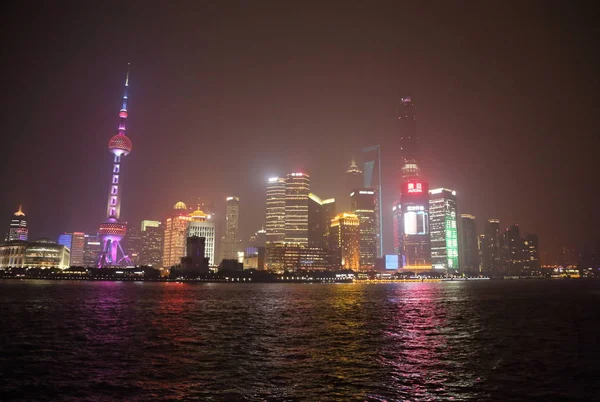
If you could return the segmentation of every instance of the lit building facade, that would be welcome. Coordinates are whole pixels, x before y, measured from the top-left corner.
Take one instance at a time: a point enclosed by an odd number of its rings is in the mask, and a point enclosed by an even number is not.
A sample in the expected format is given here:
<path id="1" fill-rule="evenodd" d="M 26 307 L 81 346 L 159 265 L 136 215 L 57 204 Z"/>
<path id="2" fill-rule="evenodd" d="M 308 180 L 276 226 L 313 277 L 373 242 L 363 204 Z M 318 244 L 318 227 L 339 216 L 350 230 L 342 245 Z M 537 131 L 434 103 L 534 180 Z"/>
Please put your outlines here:
<path id="1" fill-rule="evenodd" d="M 357 165 L 353 157 L 348 169 L 346 170 L 345 175 L 345 195 L 344 193 L 345 202 L 350 199 L 350 194 L 356 189 L 364 187 L 364 181 L 363 172 Z M 349 206 L 347 203 L 343 205 Z"/>
<path id="2" fill-rule="evenodd" d="M 351 203 L 351 212 L 359 218 L 359 228 L 360 236 L 359 240 L 360 270 L 369 270 L 374 269 L 377 252 L 377 244 L 378 240 L 377 233 L 376 206 L 376 194 L 374 189 L 366 188 L 356 188 L 350 193 Z"/>
<path id="3" fill-rule="evenodd" d="M 25 214 L 22 210 L 22 206 L 20 204 L 18 211 L 14 213 L 9 226 L 9 230 L 6 237 L 6 241 L 13 241 L 18 240 L 23 241 L 27 241 L 28 237 L 27 218 Z"/>
<path id="4" fill-rule="evenodd" d="M 459 228 L 459 245 L 460 251 L 459 260 L 461 273 L 471 276 L 479 274 L 479 270 L 480 262 L 478 250 L 478 240 L 475 216 L 468 214 L 461 214 Z"/>
<path id="5" fill-rule="evenodd" d="M 144 265 L 151 266 L 158 269 L 162 268 L 164 244 L 164 230 L 160 221 L 151 221 L 157 223 L 157 225 L 143 224 L 148 221 L 142 221 L 142 226 L 141 237 L 142 241 L 140 257 L 140 265 Z"/>
<path id="6" fill-rule="evenodd" d="M 392 213 L 393 235 L 393 240 L 394 254 L 400 256 L 402 255 L 403 251 L 403 239 L 402 216 L 402 206 L 400 201 L 394 201 L 392 208 Z"/>
<path id="7" fill-rule="evenodd" d="M 524 265 L 524 273 L 529 274 L 533 274 L 540 270 L 539 253 L 539 242 L 537 234 L 527 234 L 524 239 L 524 247 L 523 251 L 524 255 L 523 261 Z"/>
<path id="8" fill-rule="evenodd" d="M 429 224 L 429 204 L 428 183 L 421 181 L 408 181 L 403 184 L 401 203 L 401 210 L 402 216 L 401 220 L 403 252 L 402 253 L 403 269 L 411 271 L 418 271 L 429 270 L 432 268 Z"/>
<path id="9" fill-rule="evenodd" d="M 432 268 L 453 271 L 459 270 L 459 252 L 456 197 L 456 191 L 443 188 L 439 188 L 429 190 L 429 219 Z"/>
<path id="10" fill-rule="evenodd" d="M 381 163 L 381 150 L 379 144 L 365 148 L 362 150 L 364 162 L 363 167 L 363 180 L 365 188 L 370 188 L 375 190 L 376 205 L 375 214 L 377 233 L 376 254 L 378 258 L 381 258 L 383 254 L 383 230 L 381 204 L 382 200 L 382 186 Z"/>
<path id="11" fill-rule="evenodd" d="M 194 237 L 194 236 L 205 239 L 204 243 L 205 247 L 205 257 L 208 258 L 210 266 L 215 266 L 215 251 L 216 237 L 215 226 L 211 219 L 211 215 L 204 213 L 202 210 L 198 209 L 189 215 L 186 230 L 186 238 Z M 237 259 L 237 252 L 234 258 Z"/>
<path id="12" fill-rule="evenodd" d="M 84 259 L 86 239 L 84 232 L 73 232 L 71 233 L 64 233 L 60 235 L 58 240 L 58 244 L 66 246 L 70 251 L 70 262 L 71 266 L 85 266 Z"/>
<path id="13" fill-rule="evenodd" d="M 331 243 L 333 247 L 332 253 L 337 265 L 342 269 L 360 270 L 360 222 L 357 215 L 349 213 L 341 213 L 334 218 L 331 223 L 330 235 L 332 239 Z"/>
<path id="14" fill-rule="evenodd" d="M 100 239 L 97 235 L 85 234 L 84 237 L 84 245 L 83 266 L 87 267 L 91 267 L 95 266 L 99 255 L 102 250 L 102 243 Z"/>
<path id="15" fill-rule="evenodd" d="M 507 271 L 508 275 L 515 276 L 521 275 L 523 270 L 524 246 L 523 240 L 520 235 L 520 230 L 519 225 L 515 224 L 509 227 L 505 232 L 503 238 L 503 255 L 504 263 L 507 267 Z"/>
<path id="16" fill-rule="evenodd" d="M 284 242 L 286 233 L 285 232 L 286 180 L 283 178 L 273 177 L 268 180 L 267 186 L 266 209 L 266 222 L 265 226 L 267 243 L 274 244 Z"/>
<path id="17" fill-rule="evenodd" d="M 290 244 L 295 244 L 303 246 L 308 246 L 308 216 L 310 185 L 310 178 L 308 174 L 301 173 L 291 173 L 286 176 L 285 185 L 286 192 L 285 201 L 285 243 Z"/>
<path id="18" fill-rule="evenodd" d="M 70 250 L 65 246 L 46 239 L 40 239 L 34 242 L 16 241 L 9 242 L 0 246 L 0 268 L 54 268 L 65 269 L 70 267 Z"/>
<path id="19" fill-rule="evenodd" d="M 141 223 L 141 232 L 147 231 L 146 230 L 146 228 L 150 227 L 154 227 L 157 228 L 162 226 L 162 222 L 153 220 L 142 220 Z"/>
<path id="20" fill-rule="evenodd" d="M 221 259 L 233 259 L 237 258 L 237 253 L 240 247 L 239 240 L 239 198 L 234 196 L 226 197 L 226 211 L 225 234 L 222 240 L 222 244 Z"/>
<path id="21" fill-rule="evenodd" d="M 483 271 L 488 275 L 494 276 L 503 275 L 504 271 L 502 253 L 502 240 L 500 230 L 500 224 L 498 219 L 489 219 L 486 225 L 483 241 L 482 253 L 483 261 Z"/>
<path id="22" fill-rule="evenodd" d="M 181 257 L 185 256 L 186 248 L 186 234 L 188 218 L 187 206 L 182 202 L 177 202 L 174 207 L 171 216 L 165 220 L 164 231 L 163 258 L 162 267 L 166 269 L 179 264 Z"/>
<path id="23" fill-rule="evenodd" d="M 265 259 L 265 268 L 271 271 L 277 272 L 322 271 L 329 270 L 332 268 L 331 261 L 331 254 L 326 250 L 320 247 L 307 247 L 294 244 L 289 244 L 281 243 L 267 245 Z"/>
<path id="24" fill-rule="evenodd" d="M 142 238 L 140 230 L 136 227 L 128 227 L 128 233 L 126 241 L 127 245 L 127 249 L 128 255 L 133 265 L 137 265 L 140 263 L 140 259 L 142 244 Z"/>

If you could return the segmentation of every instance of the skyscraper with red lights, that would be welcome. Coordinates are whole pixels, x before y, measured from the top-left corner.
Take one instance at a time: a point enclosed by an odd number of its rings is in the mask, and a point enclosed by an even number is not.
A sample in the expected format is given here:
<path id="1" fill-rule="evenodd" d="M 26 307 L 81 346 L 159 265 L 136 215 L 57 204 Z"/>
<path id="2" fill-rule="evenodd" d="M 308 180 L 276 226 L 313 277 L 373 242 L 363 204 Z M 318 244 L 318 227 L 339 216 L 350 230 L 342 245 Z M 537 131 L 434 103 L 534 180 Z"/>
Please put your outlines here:
<path id="1" fill-rule="evenodd" d="M 128 116 L 127 107 L 129 79 L 129 65 L 126 77 L 122 107 L 119 113 L 120 121 L 118 129 L 118 133 L 109 140 L 108 147 L 109 151 L 114 155 L 111 179 L 107 207 L 107 219 L 100 225 L 99 234 L 102 244 L 102 250 L 98 257 L 97 266 L 100 268 L 104 267 L 130 265 L 132 264 L 130 259 L 123 249 L 120 243 L 126 234 L 126 223 L 120 221 L 121 193 L 122 187 L 120 181 L 121 173 L 122 157 L 128 155 L 132 149 L 132 145 L 131 141 L 126 134 L 126 120 Z"/>

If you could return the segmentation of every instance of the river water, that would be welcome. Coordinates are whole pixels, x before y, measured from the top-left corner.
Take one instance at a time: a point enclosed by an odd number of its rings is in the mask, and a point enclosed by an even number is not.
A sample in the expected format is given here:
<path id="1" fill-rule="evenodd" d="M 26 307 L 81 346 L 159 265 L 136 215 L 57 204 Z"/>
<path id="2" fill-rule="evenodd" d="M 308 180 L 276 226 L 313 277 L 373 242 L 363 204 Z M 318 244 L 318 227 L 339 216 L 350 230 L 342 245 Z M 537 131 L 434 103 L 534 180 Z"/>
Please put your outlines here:
<path id="1" fill-rule="evenodd" d="M 569 280 L 539 280 L 429 283 L 343 284 L 206 284 L 36 281 L 0 280 L 0 400 L 91 400 L 315 401 L 480 400 L 590 400 L 600 398 L 600 282 Z"/>

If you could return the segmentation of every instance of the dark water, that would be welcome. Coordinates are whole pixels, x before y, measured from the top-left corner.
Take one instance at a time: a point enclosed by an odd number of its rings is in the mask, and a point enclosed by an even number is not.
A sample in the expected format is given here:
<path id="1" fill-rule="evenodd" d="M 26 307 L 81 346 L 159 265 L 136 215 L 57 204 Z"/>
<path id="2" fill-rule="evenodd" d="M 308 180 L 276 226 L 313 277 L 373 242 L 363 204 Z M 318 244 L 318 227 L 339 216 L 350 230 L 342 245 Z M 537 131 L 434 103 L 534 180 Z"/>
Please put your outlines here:
<path id="1" fill-rule="evenodd" d="M 527 281 L 345 285 L 273 284 L 205 284 L 13 281 L 0 281 L 0 399 L 39 400 L 249 400 L 264 401 L 387 400 L 591 400 L 600 397 L 600 282 L 566 281 Z"/>

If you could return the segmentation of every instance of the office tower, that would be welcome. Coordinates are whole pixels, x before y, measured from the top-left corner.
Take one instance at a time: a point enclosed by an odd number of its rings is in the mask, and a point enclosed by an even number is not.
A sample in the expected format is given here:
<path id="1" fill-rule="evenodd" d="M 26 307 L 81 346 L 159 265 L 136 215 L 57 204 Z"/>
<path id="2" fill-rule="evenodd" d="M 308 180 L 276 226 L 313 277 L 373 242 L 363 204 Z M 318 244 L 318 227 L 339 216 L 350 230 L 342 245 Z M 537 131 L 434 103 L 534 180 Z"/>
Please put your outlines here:
<path id="1" fill-rule="evenodd" d="M 106 219 L 100 226 L 99 231 L 99 235 L 103 243 L 102 250 L 99 256 L 97 265 L 99 268 L 113 266 L 131 265 L 132 263 L 120 244 L 121 240 L 125 237 L 127 230 L 126 223 L 120 221 L 121 191 L 120 175 L 122 162 L 121 158 L 129 154 L 132 150 L 132 142 L 126 134 L 126 120 L 128 116 L 127 107 L 129 79 L 129 67 L 128 69 L 125 82 L 125 89 L 123 97 L 122 107 L 119 113 L 120 123 L 118 129 L 118 133 L 110 139 L 108 146 L 110 152 L 114 155 L 112 171 L 111 183 L 109 191 Z"/>
<path id="2" fill-rule="evenodd" d="M 310 178 L 308 174 L 302 173 L 291 173 L 286 176 L 285 183 L 285 243 L 306 246 L 308 245 L 308 215 L 310 184 Z"/>
<path id="3" fill-rule="evenodd" d="M 180 258 L 185 255 L 186 239 L 186 234 L 188 218 L 187 206 L 182 202 L 177 202 L 174 207 L 170 216 L 165 220 L 164 231 L 163 256 L 162 267 L 167 269 L 180 263 Z"/>
<path id="4" fill-rule="evenodd" d="M 267 186 L 266 209 L 266 226 L 265 224 L 267 243 L 282 243 L 285 239 L 285 215 L 286 193 L 286 186 L 284 178 L 272 177 L 268 180 Z"/>
<path id="5" fill-rule="evenodd" d="M 473 215 L 465 214 L 461 214 L 459 229 L 459 239 L 460 257 L 459 261 L 461 273 L 472 276 L 479 274 L 479 262 L 478 241 L 475 218 Z"/>
<path id="6" fill-rule="evenodd" d="M 160 221 L 150 220 L 142 220 L 141 223 L 141 232 L 145 232 L 148 227 L 153 227 L 157 228 L 162 226 L 162 224 Z"/>
<path id="7" fill-rule="evenodd" d="M 486 259 L 485 253 L 486 255 L 487 250 L 486 245 L 486 239 L 485 234 L 479 234 L 478 237 L 478 256 L 479 268 L 479 272 L 486 275 L 489 275 L 489 271 L 488 273 L 485 263 Z"/>
<path id="8" fill-rule="evenodd" d="M 429 223 L 429 201 L 428 186 L 426 182 L 417 181 L 403 182 L 401 198 L 402 228 L 402 238 L 403 250 L 402 254 L 403 266 L 407 271 L 422 271 L 431 269 L 431 253 Z"/>
<path id="9" fill-rule="evenodd" d="M 70 252 L 69 248 L 48 239 L 39 239 L 33 242 L 20 241 L 18 240 L 0 246 L 0 268 L 54 268 L 65 269 L 70 267 Z"/>
<path id="10" fill-rule="evenodd" d="M 164 229 L 159 221 L 149 221 L 145 221 L 142 221 L 141 242 L 140 265 L 144 265 L 151 266 L 158 269 L 162 267 L 164 243 Z M 147 223 L 152 222 L 152 224 Z"/>
<path id="11" fill-rule="evenodd" d="M 336 265 L 343 269 L 360 270 L 360 239 L 359 218 L 355 214 L 347 213 L 340 213 L 332 220 L 331 224 L 330 235 L 332 239 L 331 242 L 333 248 L 332 252 L 336 261 Z"/>
<path id="12" fill-rule="evenodd" d="M 502 259 L 502 247 L 501 242 L 502 242 L 499 224 L 499 219 L 489 219 L 486 225 L 485 232 L 482 255 L 483 259 L 483 265 L 484 271 L 487 275 L 496 276 L 503 274 Z"/>
<path id="13" fill-rule="evenodd" d="M 394 254 L 400 256 L 402 255 L 403 251 L 403 238 L 402 215 L 402 206 L 400 201 L 394 201 L 392 208 L 393 237 Z"/>
<path id="14" fill-rule="evenodd" d="M 443 188 L 429 190 L 429 219 L 431 254 L 431 260 L 433 269 L 439 269 L 455 271 L 459 269 L 458 252 L 458 235 L 457 218 L 456 191 Z"/>
<path id="15" fill-rule="evenodd" d="M 82 232 L 73 232 L 71 233 L 64 233 L 60 235 L 58 240 L 58 244 L 63 245 L 70 250 L 70 266 L 85 266 L 84 256 L 85 256 L 86 239 L 86 235 Z"/>
<path id="16" fill-rule="evenodd" d="M 324 239 L 324 248 L 329 251 L 331 250 L 330 239 L 330 232 L 331 222 L 337 214 L 336 210 L 337 210 L 335 198 L 331 198 L 323 200 L 321 205 L 323 217 L 325 224 L 323 235 Z"/>
<path id="17" fill-rule="evenodd" d="M 142 246 L 142 236 L 140 230 L 136 227 L 129 227 L 128 230 L 126 242 L 128 255 L 133 265 L 139 265 Z"/>
<path id="18" fill-rule="evenodd" d="M 97 263 L 99 254 L 102 250 L 102 243 L 99 237 L 96 235 L 84 234 L 84 245 L 83 266 L 88 267 L 93 267 Z"/>
<path id="19" fill-rule="evenodd" d="M 199 208 L 187 216 L 186 238 L 197 236 L 205 239 L 205 255 L 209 260 L 209 266 L 215 266 L 215 245 L 216 241 L 215 226 L 211 220 L 211 216 Z M 237 260 L 237 255 L 233 258 Z"/>
<path id="20" fill-rule="evenodd" d="M 265 228 L 261 228 L 261 229 L 255 232 L 250 238 L 248 243 L 249 247 L 265 247 L 267 242 L 266 230 L 263 229 Z"/>
<path id="21" fill-rule="evenodd" d="M 520 235 L 519 225 L 515 224 L 506 229 L 504 236 L 503 249 L 504 247 L 504 261 L 507 266 L 509 275 L 513 276 L 517 276 L 521 274 L 523 270 L 523 240 Z"/>
<path id="22" fill-rule="evenodd" d="M 359 240 L 360 270 L 370 270 L 374 269 L 377 252 L 377 233 L 376 208 L 376 197 L 374 189 L 366 188 L 356 188 L 350 193 L 351 203 L 351 212 L 358 217 L 360 238 Z"/>
<path id="23" fill-rule="evenodd" d="M 354 158 L 353 158 L 348 169 L 346 170 L 345 175 L 345 190 L 344 199 L 349 201 L 349 194 L 355 189 L 364 187 L 364 182 L 363 173 L 361 169 L 357 166 Z"/>
<path id="24" fill-rule="evenodd" d="M 535 273 L 540 270 L 539 257 L 539 247 L 538 236 L 535 234 L 527 234 L 524 239 L 524 247 L 523 252 L 524 256 L 523 261 L 524 267 L 524 273 L 531 275 Z"/>
<path id="25" fill-rule="evenodd" d="M 6 238 L 7 241 L 12 241 L 16 240 L 27 241 L 28 239 L 28 232 L 26 216 L 22 211 L 22 207 L 20 204 L 18 211 L 14 213 L 10 223 L 8 234 Z"/>
<path id="26" fill-rule="evenodd" d="M 315 194 L 311 193 L 309 194 L 308 209 L 308 241 L 307 245 L 310 247 L 321 247 L 325 248 L 325 226 L 328 226 L 324 214 L 322 199 Z"/>
<path id="27" fill-rule="evenodd" d="M 377 238 L 376 249 L 377 257 L 380 258 L 383 254 L 383 236 L 382 213 L 381 209 L 382 195 L 381 157 L 379 145 L 375 145 L 363 149 L 364 166 L 363 170 L 364 186 L 366 188 L 371 188 L 375 190 L 376 200 L 376 206 L 375 215 L 377 230 Z"/>
<path id="28" fill-rule="evenodd" d="M 186 255 L 181 258 L 181 270 L 184 275 L 193 277 L 199 275 L 209 273 L 209 259 L 205 257 L 206 252 L 205 247 L 206 239 L 203 237 L 191 236 L 186 239 Z"/>
<path id="29" fill-rule="evenodd" d="M 239 222 L 239 198 L 237 197 L 231 196 L 226 198 L 226 211 L 225 234 L 222 239 L 221 259 L 233 259 L 237 258 L 237 253 L 239 250 L 240 246 L 238 238 Z"/>
<path id="30" fill-rule="evenodd" d="M 398 119 L 400 132 L 400 156 L 402 165 L 401 169 L 403 178 L 405 182 L 417 180 L 419 176 L 419 170 L 418 161 L 419 157 L 418 144 L 418 139 L 416 127 L 416 117 L 414 109 L 414 105 L 410 96 L 402 97 Z"/>

